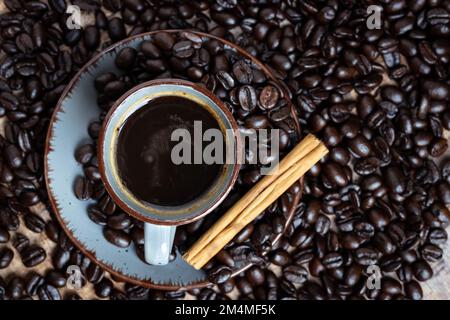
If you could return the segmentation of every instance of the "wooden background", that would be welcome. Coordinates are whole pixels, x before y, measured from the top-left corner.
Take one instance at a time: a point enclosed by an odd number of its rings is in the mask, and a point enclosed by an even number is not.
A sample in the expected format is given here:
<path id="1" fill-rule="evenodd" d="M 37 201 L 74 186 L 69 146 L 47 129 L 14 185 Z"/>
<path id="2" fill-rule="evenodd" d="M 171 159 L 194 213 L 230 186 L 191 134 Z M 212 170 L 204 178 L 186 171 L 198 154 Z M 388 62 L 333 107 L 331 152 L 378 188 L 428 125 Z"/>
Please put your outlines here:
<path id="1" fill-rule="evenodd" d="M 441 299 L 450 300 L 450 243 L 447 243 L 444 253 L 444 258 L 438 263 L 433 266 L 435 274 L 433 278 L 425 283 L 421 283 L 424 291 L 424 299 Z M 43 275 L 51 268 L 51 257 L 47 257 L 45 262 L 32 269 L 27 268 L 23 265 L 16 250 L 9 243 L 0 245 L 0 248 L 8 246 L 14 251 L 15 256 L 10 266 L 5 269 L 0 269 L 0 277 L 8 278 L 15 274 L 19 276 L 24 276 L 32 270 L 34 270 Z M 45 236 L 45 233 L 39 234 L 34 233 L 25 228 L 22 220 L 20 229 L 17 231 L 29 237 L 31 243 L 35 243 L 40 245 L 48 252 L 52 252 L 55 244 Z M 76 293 L 85 299 L 96 298 L 92 285 L 89 283 Z M 32 210 L 37 213 L 46 220 L 50 219 L 49 213 L 43 205 L 37 205 Z M 0 13 L 5 10 L 4 4 L 4 0 L 0 0 Z M 0 119 L 0 134 L 3 134 L 3 123 L 4 119 Z M 61 290 L 63 295 L 71 293 L 69 289 Z M 450 133 L 446 131 L 446 137 L 450 139 Z M 450 233 L 450 227 L 446 230 Z"/>

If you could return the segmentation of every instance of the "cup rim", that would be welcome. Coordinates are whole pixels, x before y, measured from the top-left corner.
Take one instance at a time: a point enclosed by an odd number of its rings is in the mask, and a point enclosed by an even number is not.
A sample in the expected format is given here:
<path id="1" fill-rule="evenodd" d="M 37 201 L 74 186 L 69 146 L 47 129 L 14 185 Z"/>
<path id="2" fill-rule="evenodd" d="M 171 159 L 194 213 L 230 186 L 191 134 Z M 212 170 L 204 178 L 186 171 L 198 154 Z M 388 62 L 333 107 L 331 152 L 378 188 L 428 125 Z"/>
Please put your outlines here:
<path id="1" fill-rule="evenodd" d="M 236 134 L 239 130 L 236 120 L 230 111 L 220 99 L 210 91 L 202 86 L 192 82 L 180 79 L 165 78 L 167 79 L 156 79 L 144 82 L 130 89 L 117 99 L 106 115 L 100 131 L 97 145 L 98 153 L 99 171 L 103 182 L 108 193 L 115 203 L 128 214 L 141 221 L 158 225 L 169 225 L 173 226 L 191 223 L 204 217 L 215 209 L 227 196 L 233 187 L 237 179 L 241 165 L 238 160 L 232 168 L 231 178 L 223 184 L 223 190 L 219 192 L 215 202 L 204 210 L 199 211 L 199 213 L 192 216 L 170 219 L 172 220 L 164 220 L 156 219 L 148 215 L 145 215 L 133 209 L 115 192 L 110 180 L 108 178 L 106 173 L 105 154 L 105 148 L 104 143 L 106 131 L 110 123 L 112 116 L 119 106 L 121 106 L 126 99 L 134 93 L 142 89 L 153 86 L 168 85 L 184 86 L 199 92 L 209 98 L 222 111 L 233 130 L 233 136 L 235 144 L 235 149 L 236 159 L 240 159 L 242 153 L 241 146 L 241 139 L 239 134 Z"/>

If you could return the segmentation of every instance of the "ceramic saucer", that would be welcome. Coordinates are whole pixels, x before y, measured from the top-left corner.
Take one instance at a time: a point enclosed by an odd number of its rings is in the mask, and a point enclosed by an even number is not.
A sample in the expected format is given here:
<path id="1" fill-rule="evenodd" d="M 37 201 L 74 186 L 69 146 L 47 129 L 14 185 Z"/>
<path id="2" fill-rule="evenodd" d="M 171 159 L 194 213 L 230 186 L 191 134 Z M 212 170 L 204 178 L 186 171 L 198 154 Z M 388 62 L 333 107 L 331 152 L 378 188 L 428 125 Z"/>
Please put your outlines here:
<path id="1" fill-rule="evenodd" d="M 155 266 L 144 263 L 137 255 L 132 245 L 128 248 L 119 248 L 108 242 L 102 235 L 102 227 L 92 222 L 86 213 L 93 201 L 81 201 L 76 198 L 73 191 L 73 185 L 76 177 L 83 174 L 82 166 L 77 163 L 74 158 L 74 152 L 78 146 L 91 141 L 87 131 L 88 125 L 93 121 L 98 119 L 100 111 L 96 103 L 97 94 L 94 87 L 94 80 L 98 75 L 108 72 L 119 72 L 114 63 L 114 59 L 118 51 L 127 46 L 137 48 L 141 42 L 150 38 L 156 32 L 151 32 L 123 40 L 105 50 L 96 56 L 78 72 L 65 89 L 56 107 L 50 124 L 46 142 L 45 173 L 48 192 L 53 211 L 67 235 L 83 253 L 113 275 L 128 282 L 147 287 L 167 290 L 186 289 L 209 285 L 205 271 L 195 269 L 186 263 L 179 253 L 172 262 L 164 266 Z M 273 79 L 268 69 L 246 52 L 227 41 L 206 34 L 196 33 L 202 37 L 208 37 L 217 39 L 254 62 L 265 72 L 268 77 Z M 292 201 L 292 206 L 287 220 L 287 224 L 291 222 L 301 194 L 297 194 Z M 172 29 L 170 32 L 181 32 Z"/>

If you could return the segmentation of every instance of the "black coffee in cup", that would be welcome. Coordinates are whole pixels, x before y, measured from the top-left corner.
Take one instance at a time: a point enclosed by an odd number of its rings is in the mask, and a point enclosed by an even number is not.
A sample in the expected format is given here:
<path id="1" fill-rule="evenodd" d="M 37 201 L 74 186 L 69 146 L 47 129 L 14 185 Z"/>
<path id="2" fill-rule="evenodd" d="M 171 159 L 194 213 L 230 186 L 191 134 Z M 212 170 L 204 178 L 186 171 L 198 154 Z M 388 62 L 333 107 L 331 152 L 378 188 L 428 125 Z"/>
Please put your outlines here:
<path id="1" fill-rule="evenodd" d="M 191 139 L 191 159 L 194 159 L 194 121 L 201 121 L 201 136 L 207 129 L 220 129 L 219 123 L 209 111 L 195 101 L 179 96 L 161 96 L 153 99 L 130 116 L 119 129 L 116 158 L 119 175 L 128 190 L 142 202 L 164 206 L 175 206 L 184 204 L 196 198 L 205 192 L 219 176 L 223 166 L 222 164 L 194 164 L 193 161 L 189 163 L 175 164 L 172 158 L 172 150 L 180 141 L 172 141 L 172 133 L 177 129 L 184 129 L 189 132 Z M 209 142 L 204 142 L 202 138 L 202 151 Z"/>

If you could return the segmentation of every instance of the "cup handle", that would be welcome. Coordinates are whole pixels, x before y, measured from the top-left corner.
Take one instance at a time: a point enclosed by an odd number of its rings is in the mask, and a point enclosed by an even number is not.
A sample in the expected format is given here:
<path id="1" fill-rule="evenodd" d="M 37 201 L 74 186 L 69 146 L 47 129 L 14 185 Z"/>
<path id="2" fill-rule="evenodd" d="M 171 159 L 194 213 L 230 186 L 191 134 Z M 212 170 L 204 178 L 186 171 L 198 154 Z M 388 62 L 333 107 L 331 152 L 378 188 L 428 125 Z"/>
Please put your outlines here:
<path id="1" fill-rule="evenodd" d="M 165 265 L 169 263 L 169 257 L 172 250 L 176 226 L 157 225 L 148 223 L 144 223 L 144 249 L 145 259 L 147 263 L 154 265 Z"/>

